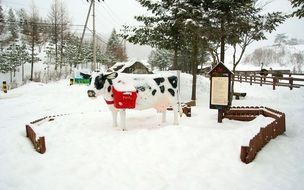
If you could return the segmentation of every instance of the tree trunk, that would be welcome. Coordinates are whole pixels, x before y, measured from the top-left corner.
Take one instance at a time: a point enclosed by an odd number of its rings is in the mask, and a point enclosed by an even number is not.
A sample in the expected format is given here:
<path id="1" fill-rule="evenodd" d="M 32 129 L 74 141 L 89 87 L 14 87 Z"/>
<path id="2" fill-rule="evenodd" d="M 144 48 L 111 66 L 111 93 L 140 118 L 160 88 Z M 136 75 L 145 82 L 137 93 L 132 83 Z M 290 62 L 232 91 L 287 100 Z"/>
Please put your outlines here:
<path id="1" fill-rule="evenodd" d="M 192 62 L 191 60 L 192 68 L 192 73 L 193 77 L 192 86 L 192 94 L 191 99 L 194 103 L 195 105 L 196 99 L 196 91 L 197 75 L 197 66 L 198 50 L 198 37 L 195 33 L 194 35 L 195 35 L 192 42 Z"/>
<path id="2" fill-rule="evenodd" d="M 24 83 L 24 62 L 22 60 L 22 83 Z"/>
<path id="3" fill-rule="evenodd" d="M 60 41 L 61 41 L 60 45 L 61 43 L 60 48 L 60 73 L 59 71 L 60 75 L 60 78 L 62 73 L 63 59 L 63 24 L 61 24 L 61 38 Z"/>
<path id="4" fill-rule="evenodd" d="M 35 45 L 34 40 L 34 36 L 32 36 L 31 52 L 31 72 L 30 81 L 33 81 L 33 77 L 34 63 L 34 47 Z"/>
<path id="5" fill-rule="evenodd" d="M 175 70 L 179 68 L 177 68 L 178 54 L 178 50 L 176 47 L 174 50 L 173 64 L 172 69 Z"/>
<path id="6" fill-rule="evenodd" d="M 13 79 L 12 73 L 12 69 L 10 69 L 10 83 L 12 83 L 12 77 Z"/>
<path id="7" fill-rule="evenodd" d="M 234 75 L 236 66 L 235 62 L 236 58 L 235 59 L 236 53 L 236 47 L 234 44 L 233 49 L 234 47 L 233 60 L 233 67 L 232 72 L 234 73 L 230 76 L 232 77 L 231 80 L 231 89 L 230 93 L 231 93 L 230 97 L 230 101 L 231 105 L 232 105 L 234 90 L 234 83 L 235 83 L 234 79 Z"/>
<path id="8" fill-rule="evenodd" d="M 221 21 L 221 35 L 222 33 L 220 40 L 220 60 L 223 64 L 224 63 L 225 55 L 225 42 L 224 27 L 224 21 Z"/>

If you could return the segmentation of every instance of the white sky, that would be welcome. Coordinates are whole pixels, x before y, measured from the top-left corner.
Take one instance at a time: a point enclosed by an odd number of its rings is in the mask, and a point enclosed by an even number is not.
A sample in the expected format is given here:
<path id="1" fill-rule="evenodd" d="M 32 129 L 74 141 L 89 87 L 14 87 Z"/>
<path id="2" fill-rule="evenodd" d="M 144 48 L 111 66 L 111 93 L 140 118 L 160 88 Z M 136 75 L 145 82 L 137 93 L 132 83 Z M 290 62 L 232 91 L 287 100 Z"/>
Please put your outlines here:
<path id="1" fill-rule="evenodd" d="M 107 0 L 99 2 L 96 0 L 96 29 L 98 34 L 106 41 L 113 28 L 119 30 L 122 25 L 134 25 L 138 24 L 134 18 L 134 16 L 142 15 L 147 13 L 145 8 L 141 7 L 139 3 L 135 0 Z M 293 18 L 287 20 L 284 24 L 280 25 L 273 33 L 267 36 L 269 40 L 256 42 L 252 44 L 249 50 L 259 46 L 270 45 L 272 44 L 275 35 L 279 33 L 286 33 L 287 36 L 291 37 L 304 39 L 304 19 Z M 71 19 L 73 24 L 78 25 L 84 25 L 88 9 L 89 9 L 89 3 L 85 0 L 63 0 L 68 10 L 68 14 Z M 33 2 L 38 9 L 41 17 L 46 17 L 50 11 L 50 7 L 52 0 L 1 0 L 3 5 L 17 9 L 23 8 L 30 11 Z M 292 13 L 291 3 L 287 0 L 273 0 L 263 8 L 265 12 L 272 11 L 281 11 L 287 13 Z M 149 54 L 137 48 L 134 55 L 129 56 L 141 58 L 145 57 Z M 89 28 L 92 29 L 92 17 L 90 17 Z M 77 32 L 82 32 L 80 27 L 74 27 L 71 29 L 77 29 Z M 136 51 L 140 51 L 140 54 L 146 54 L 142 56 L 136 55 Z M 261 0 L 265 3 L 269 0 Z"/>

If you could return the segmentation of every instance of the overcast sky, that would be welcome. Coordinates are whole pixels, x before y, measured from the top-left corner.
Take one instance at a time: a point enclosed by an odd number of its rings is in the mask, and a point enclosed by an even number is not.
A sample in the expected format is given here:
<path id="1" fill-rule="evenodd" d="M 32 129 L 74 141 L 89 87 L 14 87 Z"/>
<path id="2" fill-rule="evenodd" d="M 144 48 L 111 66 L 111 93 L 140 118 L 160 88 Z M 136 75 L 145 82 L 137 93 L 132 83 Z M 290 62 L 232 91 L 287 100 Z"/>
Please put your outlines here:
<path id="1" fill-rule="evenodd" d="M 146 14 L 146 9 L 140 6 L 140 4 L 135 0 L 107 0 L 100 2 L 96 1 L 96 31 L 106 42 L 113 28 L 120 29 L 122 25 L 134 25 L 138 24 L 134 18 L 136 16 Z M 254 47 L 272 44 L 275 35 L 279 33 L 286 33 L 287 36 L 291 37 L 304 39 L 304 19 L 293 18 L 286 21 L 286 22 L 278 27 L 276 31 L 271 34 L 267 35 L 268 39 L 267 41 L 262 41 L 252 44 L 250 49 L 254 49 Z M 84 25 L 89 6 L 88 0 L 63 0 L 66 8 L 67 8 L 69 17 L 74 25 Z M 30 10 L 33 2 L 39 11 L 39 15 L 45 18 L 50 13 L 50 6 L 54 0 L 0 0 L 3 5 L 17 9 L 23 8 L 26 10 Z M 263 2 L 271 2 L 264 7 L 264 12 L 281 11 L 285 13 L 292 13 L 292 8 L 289 0 L 271 0 L 273 1 L 263 0 Z M 143 58 L 147 56 L 146 50 L 141 50 L 136 47 L 135 54 L 146 54 L 142 56 L 140 55 L 137 56 L 130 51 L 131 55 L 128 57 L 134 56 L 138 58 Z M 81 33 L 81 27 L 74 26 L 73 29 Z M 89 25 L 88 27 L 92 29 L 92 17 L 90 17 Z"/>

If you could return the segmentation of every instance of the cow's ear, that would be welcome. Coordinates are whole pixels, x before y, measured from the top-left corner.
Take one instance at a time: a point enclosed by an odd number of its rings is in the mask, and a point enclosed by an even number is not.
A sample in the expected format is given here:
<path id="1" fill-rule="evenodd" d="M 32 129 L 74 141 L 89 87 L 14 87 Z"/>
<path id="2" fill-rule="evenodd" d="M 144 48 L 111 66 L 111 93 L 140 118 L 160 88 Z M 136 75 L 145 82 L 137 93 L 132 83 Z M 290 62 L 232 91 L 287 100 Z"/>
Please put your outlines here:
<path id="1" fill-rule="evenodd" d="M 89 74 L 87 74 L 80 72 L 80 74 L 84 79 L 88 79 L 92 76 Z"/>
<path id="2" fill-rule="evenodd" d="M 105 76 L 106 78 L 107 79 L 111 79 L 109 80 L 115 79 L 118 75 L 118 73 L 116 72 L 112 72 L 114 73 L 111 73 Z"/>

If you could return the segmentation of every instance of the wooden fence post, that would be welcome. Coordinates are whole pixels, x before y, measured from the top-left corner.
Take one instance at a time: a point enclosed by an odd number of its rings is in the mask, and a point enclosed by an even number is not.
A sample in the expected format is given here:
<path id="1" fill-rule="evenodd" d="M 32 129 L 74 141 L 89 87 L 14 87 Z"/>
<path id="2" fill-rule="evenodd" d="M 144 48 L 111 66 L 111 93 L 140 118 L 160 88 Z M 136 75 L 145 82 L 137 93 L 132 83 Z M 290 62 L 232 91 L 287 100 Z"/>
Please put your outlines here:
<path id="1" fill-rule="evenodd" d="M 289 87 L 291 91 L 293 88 L 293 78 L 291 76 L 289 79 Z"/>
<path id="2" fill-rule="evenodd" d="M 250 76 L 250 85 L 252 85 L 252 76 Z"/>
<path id="3" fill-rule="evenodd" d="M 248 163 L 246 158 L 248 154 L 249 150 L 249 147 L 247 146 L 241 146 L 241 150 L 240 157 L 241 161 L 247 164 Z"/>
<path id="4" fill-rule="evenodd" d="M 273 77 L 273 90 L 275 90 L 275 87 L 277 82 L 277 78 L 275 77 Z"/>

